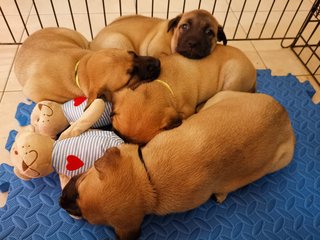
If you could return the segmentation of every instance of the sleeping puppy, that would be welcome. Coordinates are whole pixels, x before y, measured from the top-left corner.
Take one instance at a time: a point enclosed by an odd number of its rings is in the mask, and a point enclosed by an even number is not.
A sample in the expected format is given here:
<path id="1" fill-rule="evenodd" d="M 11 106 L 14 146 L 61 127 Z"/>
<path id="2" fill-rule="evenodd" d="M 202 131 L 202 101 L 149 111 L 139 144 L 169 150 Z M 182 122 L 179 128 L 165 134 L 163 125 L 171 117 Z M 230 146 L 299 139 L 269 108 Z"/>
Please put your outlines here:
<path id="1" fill-rule="evenodd" d="M 97 97 L 101 95 L 109 95 L 111 92 L 116 91 L 127 85 L 133 84 L 140 80 L 147 80 L 156 78 L 160 71 L 160 64 L 159 60 L 151 57 L 141 57 L 125 50 L 115 49 L 107 49 L 95 52 L 88 50 L 88 41 L 78 32 L 64 28 L 46 28 L 36 32 L 29 36 L 20 48 L 15 61 L 15 73 L 18 80 L 22 85 L 24 94 L 33 101 L 38 102 L 44 100 L 50 100 L 62 103 L 79 96 L 86 96 L 90 98 L 88 105 Z"/>
<path id="2" fill-rule="evenodd" d="M 215 48 L 217 41 L 222 41 L 226 46 L 227 40 L 222 28 L 214 17 L 208 12 L 204 10 L 194 10 L 179 15 L 171 20 L 167 20 L 136 15 L 121 17 L 117 19 L 109 25 L 100 31 L 90 44 L 91 50 L 98 50 L 104 48 L 119 48 L 134 51 L 141 55 L 145 55 L 157 57 L 177 52 L 188 58 L 199 59 L 209 55 Z"/>
<path id="3" fill-rule="evenodd" d="M 112 123 L 115 130 L 124 138 L 128 141 L 134 143 L 143 144 L 149 141 L 157 134 L 162 131 L 176 127 L 185 119 L 194 113 L 198 105 L 204 102 L 218 92 L 224 90 L 247 91 L 255 92 L 256 78 L 256 70 L 250 61 L 239 49 L 229 46 L 223 46 L 218 44 L 213 53 L 205 58 L 198 60 L 194 60 L 188 59 L 178 54 L 171 55 L 160 58 L 161 64 L 161 72 L 157 80 L 150 83 L 142 84 L 133 90 L 131 89 L 124 89 L 113 94 L 112 100 L 113 104 Z"/>
<path id="4" fill-rule="evenodd" d="M 70 213 L 84 218 L 93 224 L 99 224 L 112 225 L 119 239 L 134 239 L 138 237 L 141 224 L 145 215 L 150 214 L 165 215 L 171 213 L 187 211 L 197 207 L 207 201 L 213 193 L 218 202 L 222 203 L 229 193 L 246 185 L 268 174 L 285 167 L 293 158 L 295 138 L 291 124 L 286 110 L 270 96 L 263 94 L 259 94 L 225 91 L 219 93 L 206 103 L 199 113 L 193 115 L 175 129 L 163 132 L 158 135 L 142 148 L 132 144 L 124 144 L 106 151 L 105 155 L 96 161 L 93 167 L 83 174 L 72 179 L 63 190 L 60 200 L 60 205 Z"/>

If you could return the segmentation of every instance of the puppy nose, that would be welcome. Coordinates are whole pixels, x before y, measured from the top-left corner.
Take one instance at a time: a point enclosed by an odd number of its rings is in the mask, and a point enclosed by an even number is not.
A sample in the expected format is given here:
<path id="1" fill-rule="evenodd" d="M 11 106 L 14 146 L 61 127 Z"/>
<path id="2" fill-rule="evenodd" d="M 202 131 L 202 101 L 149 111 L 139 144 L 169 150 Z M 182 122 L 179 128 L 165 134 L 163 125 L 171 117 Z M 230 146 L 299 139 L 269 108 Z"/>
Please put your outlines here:
<path id="1" fill-rule="evenodd" d="M 156 59 L 154 59 L 154 60 L 150 62 L 147 66 L 147 71 L 152 72 L 158 71 L 160 68 L 160 64 L 161 66 L 160 60 Z"/>
<path id="2" fill-rule="evenodd" d="M 138 62 L 138 64 L 136 64 L 138 71 L 138 75 L 140 76 L 140 80 L 152 80 L 156 79 L 159 75 L 160 74 L 160 70 L 161 64 L 159 59 L 152 57 L 146 56 L 141 57 L 137 60 Z"/>
<path id="3" fill-rule="evenodd" d="M 80 217 L 82 216 L 81 211 L 77 203 L 77 200 L 79 196 L 76 186 L 77 179 L 81 176 L 81 174 L 73 177 L 70 180 L 62 191 L 59 202 L 60 206 L 64 209 L 70 214 L 74 216 Z"/>
<path id="4" fill-rule="evenodd" d="M 198 43 L 194 40 L 189 40 L 188 43 L 187 43 L 190 48 L 195 48 L 197 44 Z"/>

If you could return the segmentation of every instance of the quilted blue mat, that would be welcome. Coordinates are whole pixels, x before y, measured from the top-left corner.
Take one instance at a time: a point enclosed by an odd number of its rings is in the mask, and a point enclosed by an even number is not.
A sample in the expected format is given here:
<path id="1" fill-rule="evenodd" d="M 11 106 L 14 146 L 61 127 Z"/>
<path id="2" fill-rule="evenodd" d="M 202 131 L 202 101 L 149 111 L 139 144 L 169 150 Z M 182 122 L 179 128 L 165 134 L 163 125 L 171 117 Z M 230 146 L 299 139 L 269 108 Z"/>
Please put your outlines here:
<path id="1" fill-rule="evenodd" d="M 290 75 L 284 77 L 272 76 L 270 70 L 258 70 L 258 91 L 272 95 L 288 110 L 295 132 L 297 141 L 294 159 L 290 165 L 283 170 L 267 176 L 231 194 L 222 205 L 217 205 L 211 200 L 194 210 L 178 214 L 173 214 L 163 217 L 151 215 L 145 218 L 142 228 L 142 239 L 254 239 L 270 239 L 274 240 L 293 239 L 320 239 L 320 106 L 312 104 L 311 97 L 315 92 L 309 83 L 300 84 L 295 77 Z M 36 240 L 45 239 L 64 239 L 114 239 L 114 233 L 111 228 L 91 225 L 82 220 L 74 220 L 59 207 L 58 200 L 61 192 L 58 178 L 56 174 L 40 179 L 29 181 L 22 181 L 13 174 L 11 167 L 3 164 L 0 168 L 0 185 L 6 182 L 10 183 L 8 202 L 0 211 L 0 239 L 32 239 Z M 25 118 L 29 115 L 24 115 L 22 120 L 27 122 Z M 10 145 L 10 138 L 14 138 L 14 134 L 9 138 L 8 145 Z M 32 110 L 33 105 L 28 106 Z M 19 107 L 17 112 L 21 113 Z"/>

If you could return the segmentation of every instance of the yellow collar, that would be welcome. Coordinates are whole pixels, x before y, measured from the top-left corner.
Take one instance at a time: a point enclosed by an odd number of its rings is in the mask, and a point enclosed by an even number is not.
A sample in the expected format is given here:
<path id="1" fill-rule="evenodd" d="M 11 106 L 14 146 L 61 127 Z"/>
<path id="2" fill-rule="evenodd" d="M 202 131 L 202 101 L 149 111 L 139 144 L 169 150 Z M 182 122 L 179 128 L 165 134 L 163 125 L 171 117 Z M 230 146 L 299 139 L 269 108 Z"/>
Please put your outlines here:
<path id="1" fill-rule="evenodd" d="M 175 97 L 174 93 L 172 89 L 169 84 L 159 79 L 158 79 L 154 80 L 154 81 L 159 83 L 166 87 L 170 92 L 171 93 L 173 97 Z"/>
<path id="2" fill-rule="evenodd" d="M 75 68 L 75 79 L 76 85 L 80 88 L 79 80 L 78 71 L 78 66 L 80 62 L 80 60 L 76 63 Z"/>

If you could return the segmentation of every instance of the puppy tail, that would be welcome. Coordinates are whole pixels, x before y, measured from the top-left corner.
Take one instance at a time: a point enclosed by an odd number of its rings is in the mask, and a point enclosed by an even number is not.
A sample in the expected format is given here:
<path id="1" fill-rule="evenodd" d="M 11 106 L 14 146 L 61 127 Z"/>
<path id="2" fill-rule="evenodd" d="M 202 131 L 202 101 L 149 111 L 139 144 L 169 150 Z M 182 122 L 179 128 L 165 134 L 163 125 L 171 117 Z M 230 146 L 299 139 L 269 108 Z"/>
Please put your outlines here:
<path id="1" fill-rule="evenodd" d="M 170 32 L 168 31 L 175 29 L 173 28 L 177 27 L 178 24 L 182 16 L 182 14 L 179 15 L 174 18 L 170 20 L 169 19 L 167 32 Z"/>

